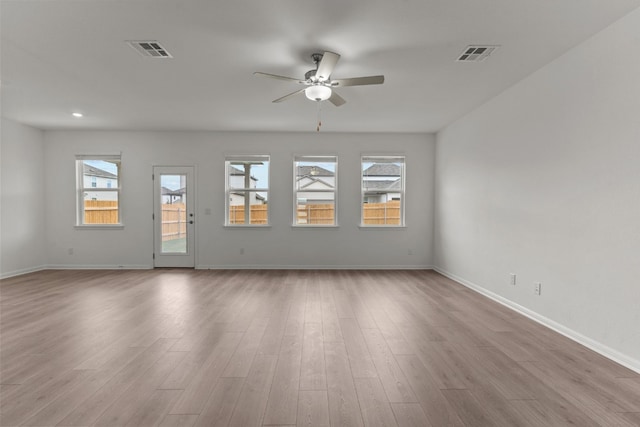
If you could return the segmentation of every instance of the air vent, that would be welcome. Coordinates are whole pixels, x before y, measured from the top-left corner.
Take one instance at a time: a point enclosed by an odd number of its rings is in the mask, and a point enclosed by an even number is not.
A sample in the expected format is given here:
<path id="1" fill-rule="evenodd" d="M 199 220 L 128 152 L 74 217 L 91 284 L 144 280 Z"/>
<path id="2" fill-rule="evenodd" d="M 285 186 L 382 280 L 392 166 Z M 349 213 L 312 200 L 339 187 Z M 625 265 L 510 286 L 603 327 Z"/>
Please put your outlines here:
<path id="1" fill-rule="evenodd" d="M 172 56 L 158 41 L 154 40 L 147 40 L 145 41 L 126 41 L 128 44 L 144 57 L 165 58 L 172 58 Z"/>
<path id="2" fill-rule="evenodd" d="M 496 50 L 501 46 L 494 45 L 471 45 L 466 47 L 464 51 L 457 59 L 457 61 L 462 62 L 479 62 L 483 61 L 488 57 Z"/>

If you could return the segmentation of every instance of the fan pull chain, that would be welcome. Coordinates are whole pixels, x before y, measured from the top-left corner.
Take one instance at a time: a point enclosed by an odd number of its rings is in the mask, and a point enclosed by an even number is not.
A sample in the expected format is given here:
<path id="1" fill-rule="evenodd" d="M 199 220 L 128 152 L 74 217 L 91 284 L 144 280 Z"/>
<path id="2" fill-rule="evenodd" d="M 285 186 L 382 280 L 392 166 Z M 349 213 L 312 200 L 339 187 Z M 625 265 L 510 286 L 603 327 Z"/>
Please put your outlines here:
<path id="1" fill-rule="evenodd" d="M 317 101 L 318 106 L 317 107 L 317 116 L 318 120 L 317 127 L 316 131 L 319 132 L 322 124 L 321 119 L 321 101 Z"/>

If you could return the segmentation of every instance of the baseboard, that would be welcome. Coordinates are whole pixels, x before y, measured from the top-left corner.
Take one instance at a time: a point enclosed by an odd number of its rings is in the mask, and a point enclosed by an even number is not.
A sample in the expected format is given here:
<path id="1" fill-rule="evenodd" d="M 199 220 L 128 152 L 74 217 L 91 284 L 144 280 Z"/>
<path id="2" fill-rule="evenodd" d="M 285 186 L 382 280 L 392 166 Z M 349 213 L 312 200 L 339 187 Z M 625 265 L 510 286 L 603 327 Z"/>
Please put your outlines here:
<path id="1" fill-rule="evenodd" d="M 268 270 L 348 270 L 430 270 L 434 268 L 429 265 L 198 265 L 194 268 L 199 269 L 223 270 L 227 269 Z"/>
<path id="2" fill-rule="evenodd" d="M 55 264 L 46 266 L 46 269 L 57 270 L 138 270 L 151 269 L 154 267 L 151 265 L 105 265 L 99 264 L 91 265 Z"/>
<path id="3" fill-rule="evenodd" d="M 227 270 L 243 269 L 250 270 L 273 270 L 277 269 L 286 270 L 428 270 L 435 269 L 430 265 L 197 265 L 194 269 Z M 8 278 L 30 273 L 49 269 L 52 270 L 121 270 L 154 269 L 153 265 L 110 265 L 94 264 L 90 265 L 64 264 L 51 264 L 9 272 L 0 274 L 0 279 Z"/>
<path id="4" fill-rule="evenodd" d="M 432 268 L 439 273 L 499 303 L 504 306 L 513 310 L 527 317 L 596 352 L 607 358 L 640 374 L 640 360 L 632 358 L 622 353 L 588 337 L 516 303 L 467 280 L 436 266 Z"/>
<path id="5" fill-rule="evenodd" d="M 0 279 L 4 279 L 31 273 L 41 271 L 47 269 L 47 266 L 43 265 L 44 266 L 31 267 L 27 268 L 4 273 L 0 273 Z"/>

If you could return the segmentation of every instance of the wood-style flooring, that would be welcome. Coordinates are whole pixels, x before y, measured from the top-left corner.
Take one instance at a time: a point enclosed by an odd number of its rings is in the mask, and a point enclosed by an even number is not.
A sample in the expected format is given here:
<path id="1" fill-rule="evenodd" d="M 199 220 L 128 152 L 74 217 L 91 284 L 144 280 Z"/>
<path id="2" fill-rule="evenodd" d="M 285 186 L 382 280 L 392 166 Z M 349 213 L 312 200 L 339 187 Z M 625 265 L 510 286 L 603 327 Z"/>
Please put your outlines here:
<path id="1" fill-rule="evenodd" d="M 160 269 L 148 271 L 44 271 L 1 281 L 0 425 L 42 426 L 446 426 L 640 426 L 640 375 L 639 375 L 432 271 L 221 271 Z"/>

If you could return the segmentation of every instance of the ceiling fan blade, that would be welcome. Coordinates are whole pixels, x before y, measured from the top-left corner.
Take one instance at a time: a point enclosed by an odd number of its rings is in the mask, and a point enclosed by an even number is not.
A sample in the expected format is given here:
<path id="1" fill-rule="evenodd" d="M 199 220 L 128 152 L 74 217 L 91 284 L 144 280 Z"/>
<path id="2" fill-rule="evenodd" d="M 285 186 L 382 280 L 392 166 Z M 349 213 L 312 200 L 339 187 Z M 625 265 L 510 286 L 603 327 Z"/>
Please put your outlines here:
<path id="1" fill-rule="evenodd" d="M 282 80 L 289 81 L 293 81 L 299 83 L 305 83 L 305 82 L 298 79 L 284 76 L 267 73 L 259 72 L 252 73 L 256 76 L 272 78 Z"/>
<path id="2" fill-rule="evenodd" d="M 273 103 L 277 103 L 282 102 L 298 94 L 302 93 L 307 89 L 305 88 L 298 90 L 282 97 L 272 101 Z"/>
<path id="3" fill-rule="evenodd" d="M 324 81 L 329 79 L 337 62 L 341 55 L 331 52 L 326 51 L 323 55 L 321 60 L 318 66 L 315 77 L 320 81 Z"/>
<path id="4" fill-rule="evenodd" d="M 346 103 L 346 102 L 342 97 L 337 94 L 335 90 L 332 90 L 332 94 L 328 99 L 333 105 L 337 107 L 342 105 Z"/>
<path id="5" fill-rule="evenodd" d="M 340 79 L 335 80 L 331 81 L 331 86 L 340 87 L 348 86 L 369 85 L 382 84 L 384 81 L 384 75 L 378 75 L 376 76 L 372 76 L 352 78 Z"/>

